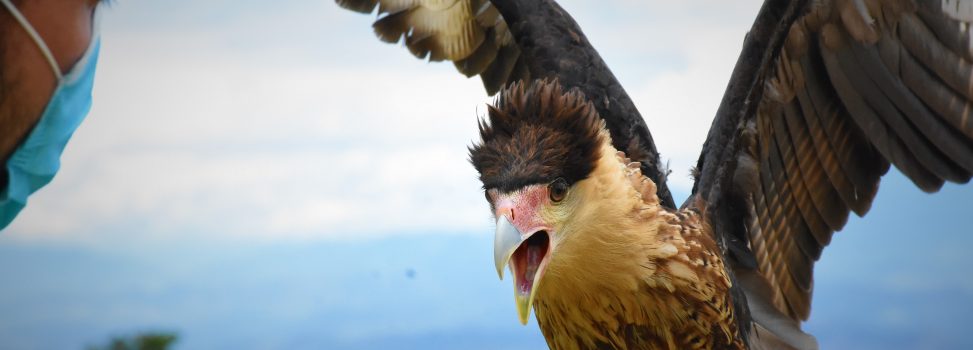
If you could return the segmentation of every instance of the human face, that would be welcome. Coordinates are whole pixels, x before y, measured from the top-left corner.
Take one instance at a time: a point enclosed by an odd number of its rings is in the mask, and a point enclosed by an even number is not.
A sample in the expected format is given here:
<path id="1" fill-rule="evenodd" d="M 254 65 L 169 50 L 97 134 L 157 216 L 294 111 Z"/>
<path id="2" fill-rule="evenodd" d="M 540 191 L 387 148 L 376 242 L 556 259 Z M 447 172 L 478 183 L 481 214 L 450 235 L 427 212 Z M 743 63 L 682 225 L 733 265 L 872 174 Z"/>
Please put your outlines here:
<path id="1" fill-rule="evenodd" d="M 23 140 L 38 120 L 58 84 L 57 76 L 38 46 L 5 8 L 0 8 L 0 159 L 5 164 L 10 155 Z M 14 0 L 14 4 L 36 31 L 49 48 L 62 74 L 69 71 L 82 56 L 92 40 L 92 27 L 94 11 L 100 0 Z M 6 171 L 0 171 L 0 184 L 6 183 Z"/>

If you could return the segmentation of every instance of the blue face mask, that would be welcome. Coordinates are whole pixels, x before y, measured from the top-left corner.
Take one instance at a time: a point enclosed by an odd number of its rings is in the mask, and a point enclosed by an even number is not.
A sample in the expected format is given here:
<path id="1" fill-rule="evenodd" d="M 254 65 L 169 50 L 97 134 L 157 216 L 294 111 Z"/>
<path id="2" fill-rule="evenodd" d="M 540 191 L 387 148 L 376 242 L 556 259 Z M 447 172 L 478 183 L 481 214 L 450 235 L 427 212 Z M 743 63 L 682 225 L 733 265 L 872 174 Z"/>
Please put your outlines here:
<path id="1" fill-rule="evenodd" d="M 29 23 L 9 0 L 0 1 L 33 39 L 48 60 L 58 80 L 58 85 L 37 123 L 30 133 L 11 155 L 5 166 L 8 173 L 8 184 L 0 193 L 0 230 L 8 225 L 26 204 L 27 197 L 51 181 L 60 167 L 60 156 L 70 137 L 87 114 L 91 106 L 94 76 L 100 44 L 97 34 L 97 24 L 93 30 L 91 43 L 82 57 L 67 74 L 62 75 L 56 61 L 45 43 Z"/>

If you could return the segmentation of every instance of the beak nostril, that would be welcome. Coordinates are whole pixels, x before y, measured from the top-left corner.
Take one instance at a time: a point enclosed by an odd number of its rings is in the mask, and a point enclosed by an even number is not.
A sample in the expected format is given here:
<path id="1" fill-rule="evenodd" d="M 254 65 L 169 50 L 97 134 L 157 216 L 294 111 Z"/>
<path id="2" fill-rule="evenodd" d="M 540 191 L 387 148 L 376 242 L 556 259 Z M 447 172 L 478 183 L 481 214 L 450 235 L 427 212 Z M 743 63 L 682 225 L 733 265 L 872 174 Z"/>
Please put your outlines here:
<path id="1" fill-rule="evenodd" d="M 514 211 L 512 207 L 504 207 L 500 209 L 499 209 L 496 214 L 498 219 L 502 216 L 506 216 L 508 220 L 512 222 L 515 220 L 515 216 Z"/>

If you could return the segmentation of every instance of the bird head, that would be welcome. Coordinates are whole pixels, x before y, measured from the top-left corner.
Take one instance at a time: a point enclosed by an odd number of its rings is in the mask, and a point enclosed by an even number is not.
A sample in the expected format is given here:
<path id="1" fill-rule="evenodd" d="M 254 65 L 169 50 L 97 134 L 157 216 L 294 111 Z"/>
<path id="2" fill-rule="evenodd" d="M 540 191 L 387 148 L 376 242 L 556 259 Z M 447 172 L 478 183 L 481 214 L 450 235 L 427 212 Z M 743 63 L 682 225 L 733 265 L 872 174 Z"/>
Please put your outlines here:
<path id="1" fill-rule="evenodd" d="M 479 125 L 481 140 L 470 148 L 470 159 L 477 171 L 496 220 L 494 255 L 497 271 L 502 280 L 505 267 L 509 267 L 513 278 L 515 298 L 521 323 L 526 324 L 537 291 L 540 287 L 550 264 L 558 260 L 558 251 L 576 230 L 576 222 L 584 220 L 589 193 L 581 186 L 594 170 L 606 144 L 611 143 L 603 122 L 591 104 L 577 91 L 564 91 L 556 80 L 539 80 L 531 83 L 516 83 L 502 91 L 494 105 L 489 107 L 489 120 L 481 120 Z"/>

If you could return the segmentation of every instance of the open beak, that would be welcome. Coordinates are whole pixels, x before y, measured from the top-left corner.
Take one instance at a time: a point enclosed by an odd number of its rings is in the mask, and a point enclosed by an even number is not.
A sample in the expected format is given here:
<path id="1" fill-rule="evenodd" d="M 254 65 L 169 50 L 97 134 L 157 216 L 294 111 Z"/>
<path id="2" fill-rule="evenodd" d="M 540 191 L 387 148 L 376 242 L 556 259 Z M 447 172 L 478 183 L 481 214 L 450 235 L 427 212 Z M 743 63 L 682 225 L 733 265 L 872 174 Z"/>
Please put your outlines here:
<path id="1" fill-rule="evenodd" d="M 549 233 L 542 229 L 533 230 L 527 234 L 523 234 L 505 215 L 501 215 L 497 221 L 494 252 L 495 263 L 499 277 L 502 281 L 504 266 L 509 266 L 514 277 L 515 298 L 520 322 L 526 325 L 529 317 L 535 292 L 546 265 L 550 251 L 550 240 Z"/>

